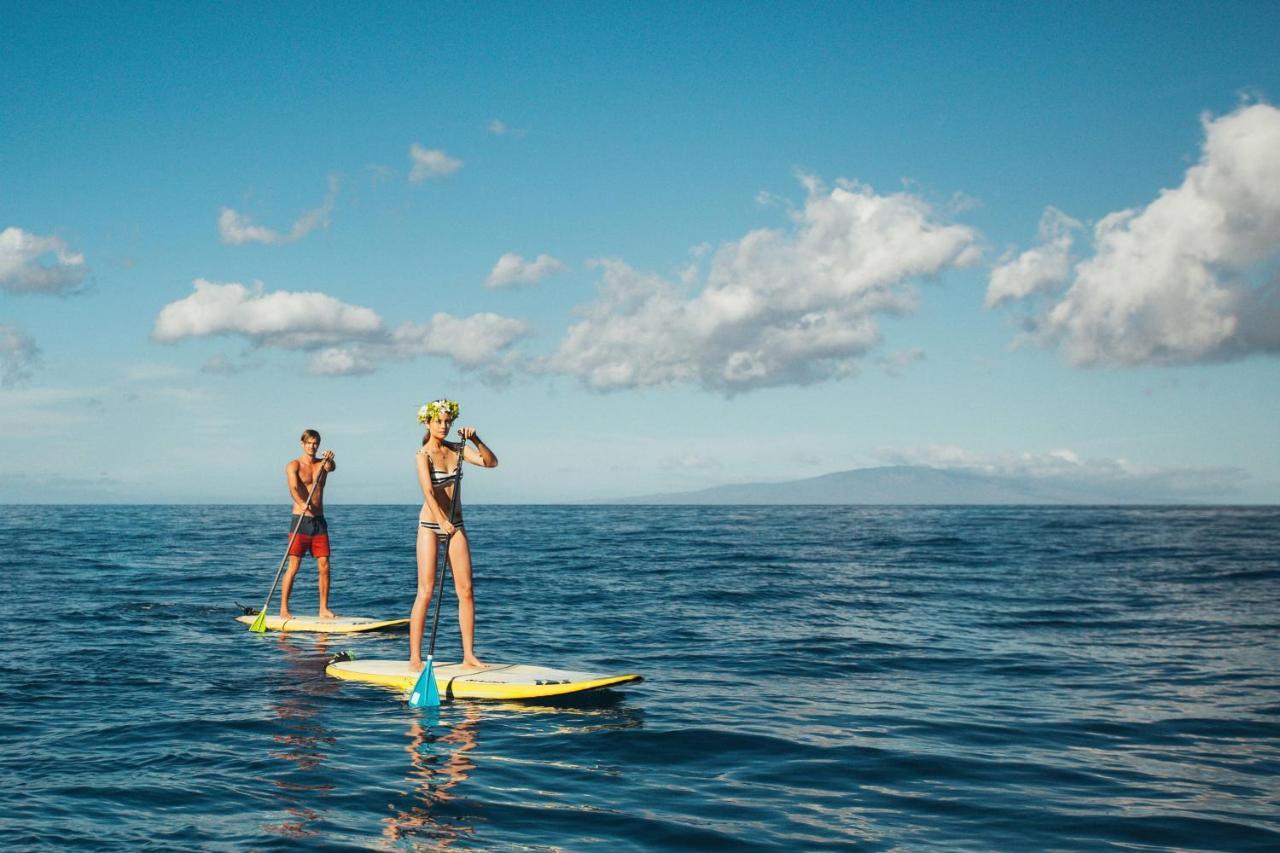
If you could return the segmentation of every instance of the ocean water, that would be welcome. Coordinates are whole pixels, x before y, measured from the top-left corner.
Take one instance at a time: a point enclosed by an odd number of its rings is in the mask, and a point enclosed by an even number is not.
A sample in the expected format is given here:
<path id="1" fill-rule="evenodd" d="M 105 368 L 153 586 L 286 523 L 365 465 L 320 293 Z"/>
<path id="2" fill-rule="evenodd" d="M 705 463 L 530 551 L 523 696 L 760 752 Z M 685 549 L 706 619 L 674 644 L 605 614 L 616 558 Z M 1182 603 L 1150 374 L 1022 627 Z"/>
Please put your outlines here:
<path id="1" fill-rule="evenodd" d="M 250 633 L 234 620 L 237 603 L 260 605 L 284 548 L 289 511 L 279 506 L 0 507 L 0 639 L 0 849 L 417 849 L 556 850 L 1280 849 L 1280 508 L 470 507 L 482 658 L 644 674 L 645 683 L 557 703 L 450 702 L 435 713 L 409 709 L 395 691 L 326 678 L 326 659 L 344 649 L 363 657 L 405 657 L 406 633 L 336 638 Z M 413 597 L 415 507 L 332 505 L 335 610 L 351 615 L 404 615 Z M 296 612 L 315 608 L 315 570 L 307 560 L 294 595 Z M 456 620 L 446 607 L 438 656 L 457 657 Z"/>

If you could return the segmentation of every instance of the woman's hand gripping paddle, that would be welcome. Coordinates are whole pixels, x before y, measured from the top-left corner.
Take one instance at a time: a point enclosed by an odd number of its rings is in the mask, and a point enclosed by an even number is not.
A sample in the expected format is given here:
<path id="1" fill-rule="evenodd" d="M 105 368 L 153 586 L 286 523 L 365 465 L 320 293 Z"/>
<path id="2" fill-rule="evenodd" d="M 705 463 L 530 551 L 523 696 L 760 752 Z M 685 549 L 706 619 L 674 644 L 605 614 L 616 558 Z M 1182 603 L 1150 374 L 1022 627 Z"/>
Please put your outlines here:
<path id="1" fill-rule="evenodd" d="M 266 629 L 265 621 L 270 601 L 273 596 L 292 547 L 307 511 L 310 507 L 312 499 L 318 486 L 327 473 L 327 469 L 322 466 L 320 471 L 317 475 L 309 492 L 303 510 L 295 524 L 283 557 L 278 568 L 270 590 L 262 608 L 250 626 L 249 631 L 256 633 L 265 633 Z"/>

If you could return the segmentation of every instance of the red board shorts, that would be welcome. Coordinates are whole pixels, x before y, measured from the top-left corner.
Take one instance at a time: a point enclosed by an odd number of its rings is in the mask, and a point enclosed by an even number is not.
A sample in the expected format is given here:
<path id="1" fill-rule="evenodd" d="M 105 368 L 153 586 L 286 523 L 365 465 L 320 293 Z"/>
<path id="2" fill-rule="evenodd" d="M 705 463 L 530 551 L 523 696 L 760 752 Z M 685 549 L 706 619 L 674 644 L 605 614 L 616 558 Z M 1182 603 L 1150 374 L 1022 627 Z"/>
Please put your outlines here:
<path id="1" fill-rule="evenodd" d="M 293 514 L 290 531 L 297 525 L 297 533 L 288 552 L 290 556 L 302 557 L 308 553 L 317 558 L 330 556 L 330 547 L 326 519 L 322 516 L 303 516 L 299 526 L 299 516 Z"/>

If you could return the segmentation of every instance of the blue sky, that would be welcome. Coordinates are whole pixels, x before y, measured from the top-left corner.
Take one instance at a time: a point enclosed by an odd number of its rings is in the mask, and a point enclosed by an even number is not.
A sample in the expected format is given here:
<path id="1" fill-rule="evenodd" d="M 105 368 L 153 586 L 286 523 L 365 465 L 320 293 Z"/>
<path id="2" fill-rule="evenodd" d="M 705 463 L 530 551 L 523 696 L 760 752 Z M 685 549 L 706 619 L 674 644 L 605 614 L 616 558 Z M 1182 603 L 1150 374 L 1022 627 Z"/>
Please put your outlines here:
<path id="1" fill-rule="evenodd" d="M 805 476 L 903 462 L 1026 476 L 1127 483 L 1192 500 L 1280 502 L 1278 395 L 1280 227 L 1280 8 L 1273 4 L 571 4 L 207 4 L 6 4 L 0 86 L 0 502 L 273 502 L 283 497 L 282 473 L 303 428 L 318 428 L 342 467 L 333 502 L 415 502 L 416 407 L 447 394 L 499 454 L 501 466 L 468 479 L 471 500 L 560 502 Z"/>

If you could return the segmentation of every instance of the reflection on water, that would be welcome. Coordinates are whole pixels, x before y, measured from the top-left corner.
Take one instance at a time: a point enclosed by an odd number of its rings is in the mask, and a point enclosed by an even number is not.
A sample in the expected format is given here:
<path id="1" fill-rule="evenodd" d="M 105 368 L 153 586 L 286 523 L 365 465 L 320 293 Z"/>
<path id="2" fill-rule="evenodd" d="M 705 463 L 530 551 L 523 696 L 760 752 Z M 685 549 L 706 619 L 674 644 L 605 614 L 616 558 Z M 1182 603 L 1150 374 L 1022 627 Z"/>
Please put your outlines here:
<path id="1" fill-rule="evenodd" d="M 270 753 L 272 758 L 292 763 L 293 773 L 312 774 L 319 769 L 336 743 L 334 733 L 323 725 L 318 700 L 335 692 L 337 686 L 323 674 L 326 658 L 326 637 L 318 636 L 309 648 L 303 648 L 285 632 L 277 635 L 277 646 L 283 654 L 286 665 L 279 678 L 292 689 L 275 693 L 278 699 L 269 706 L 282 725 L 282 729 L 271 737 L 278 747 Z M 308 827 L 322 818 L 319 810 L 303 804 L 326 798 L 334 789 L 333 784 L 296 781 L 284 778 L 271 778 L 271 782 L 287 818 L 279 823 L 263 825 L 265 831 L 291 838 L 315 837 L 319 832 Z"/>
<path id="2" fill-rule="evenodd" d="M 608 690 L 574 697 L 562 697 L 531 702 L 454 701 L 439 709 L 431 709 L 412 719 L 405 731 L 407 741 L 404 749 L 409 757 L 407 804 L 384 820 L 383 834 L 386 847 L 405 841 L 427 841 L 436 848 L 444 848 L 473 835 L 475 808 L 456 788 L 475 773 L 483 751 L 476 752 L 485 723 L 504 724 L 507 714 L 534 715 L 530 721 L 546 720 L 546 727 L 538 726 L 539 731 L 552 735 L 578 734 L 643 727 L 644 710 L 626 706 L 623 695 Z M 497 764 L 512 764 L 511 757 L 485 756 Z M 451 721 L 442 725 L 442 715 Z"/>
<path id="3" fill-rule="evenodd" d="M 500 706 L 503 710 L 517 710 L 528 713 L 553 713 L 557 715 L 550 731 L 559 734 L 584 734 L 638 728 L 643 727 L 645 716 L 643 708 L 627 706 L 625 694 L 609 690 L 601 690 L 573 696 L 555 697 L 518 703 L 505 703 Z"/>
<path id="4" fill-rule="evenodd" d="M 411 721 L 406 731 L 407 741 L 405 748 L 410 764 L 408 779 L 412 785 L 407 806 L 384 820 L 383 835 L 386 842 L 392 843 L 407 839 L 430 839 L 440 848 L 450 846 L 459 836 L 472 834 L 473 829 L 464 822 L 440 813 L 442 804 L 456 798 L 452 789 L 467 779 L 476 766 L 470 754 L 478 745 L 478 727 L 481 717 L 480 708 L 469 703 L 459 707 L 460 718 L 437 735 L 431 728 L 438 720 L 438 712 L 432 711 Z"/>

